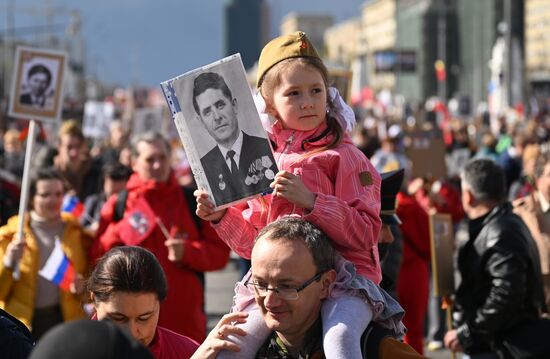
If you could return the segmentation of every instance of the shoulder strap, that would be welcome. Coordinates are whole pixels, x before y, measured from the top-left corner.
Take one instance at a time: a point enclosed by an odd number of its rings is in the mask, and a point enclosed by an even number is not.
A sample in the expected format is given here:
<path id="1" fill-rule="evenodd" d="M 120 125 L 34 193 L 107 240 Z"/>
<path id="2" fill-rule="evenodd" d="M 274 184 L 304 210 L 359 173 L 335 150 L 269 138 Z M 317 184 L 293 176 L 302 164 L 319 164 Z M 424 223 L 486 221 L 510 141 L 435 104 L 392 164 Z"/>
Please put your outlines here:
<path id="1" fill-rule="evenodd" d="M 113 218 L 113 222 L 117 222 L 121 220 L 124 216 L 125 209 L 128 195 L 128 190 L 126 189 L 122 189 L 117 195 L 116 202 L 115 202 Z"/>

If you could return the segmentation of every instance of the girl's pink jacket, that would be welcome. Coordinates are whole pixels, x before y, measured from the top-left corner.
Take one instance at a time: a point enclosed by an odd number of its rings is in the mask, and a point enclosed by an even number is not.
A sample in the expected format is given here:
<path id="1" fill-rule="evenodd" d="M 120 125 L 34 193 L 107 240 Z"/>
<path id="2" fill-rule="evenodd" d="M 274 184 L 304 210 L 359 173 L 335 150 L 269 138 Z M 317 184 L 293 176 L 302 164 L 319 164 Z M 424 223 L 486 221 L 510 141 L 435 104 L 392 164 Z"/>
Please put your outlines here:
<path id="1" fill-rule="evenodd" d="M 311 131 L 301 131 L 284 129 L 276 122 L 271 139 L 275 142 L 274 151 L 279 170 L 285 170 L 301 177 L 302 181 L 316 196 L 313 211 L 308 211 L 297 207 L 282 197 L 268 195 L 250 200 L 245 205 L 230 207 L 220 222 L 213 225 L 219 235 L 236 253 L 245 258 L 250 258 L 253 242 L 258 231 L 268 224 L 284 216 L 293 215 L 302 217 L 324 231 L 333 240 L 334 248 L 355 265 L 359 274 L 379 284 L 381 280 L 381 272 L 377 244 L 381 223 L 380 216 L 380 177 L 375 168 L 361 151 L 356 148 L 347 133 L 343 142 L 337 147 L 310 155 L 306 153 L 329 143 L 331 136 L 325 136 L 317 141 L 302 144 L 304 140 L 317 137 L 326 129 L 326 123 Z"/>

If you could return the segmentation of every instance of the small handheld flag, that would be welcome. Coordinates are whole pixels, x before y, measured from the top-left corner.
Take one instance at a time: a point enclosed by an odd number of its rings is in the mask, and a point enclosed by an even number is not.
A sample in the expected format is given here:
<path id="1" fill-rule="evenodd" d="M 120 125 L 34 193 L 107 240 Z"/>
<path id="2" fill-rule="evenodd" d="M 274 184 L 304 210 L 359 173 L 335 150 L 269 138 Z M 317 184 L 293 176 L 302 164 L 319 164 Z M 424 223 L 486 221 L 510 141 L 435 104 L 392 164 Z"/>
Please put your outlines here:
<path id="1" fill-rule="evenodd" d="M 63 199 L 62 208 L 62 212 L 65 212 L 70 213 L 77 218 L 80 218 L 84 211 L 84 206 L 80 201 L 77 196 L 70 194 L 66 194 Z"/>
<path id="2" fill-rule="evenodd" d="M 56 237 L 54 248 L 50 256 L 47 260 L 43 268 L 39 271 L 39 275 L 57 285 L 63 290 L 70 291 L 70 287 L 75 278 L 75 274 L 73 266 L 63 251 L 59 238 Z"/>

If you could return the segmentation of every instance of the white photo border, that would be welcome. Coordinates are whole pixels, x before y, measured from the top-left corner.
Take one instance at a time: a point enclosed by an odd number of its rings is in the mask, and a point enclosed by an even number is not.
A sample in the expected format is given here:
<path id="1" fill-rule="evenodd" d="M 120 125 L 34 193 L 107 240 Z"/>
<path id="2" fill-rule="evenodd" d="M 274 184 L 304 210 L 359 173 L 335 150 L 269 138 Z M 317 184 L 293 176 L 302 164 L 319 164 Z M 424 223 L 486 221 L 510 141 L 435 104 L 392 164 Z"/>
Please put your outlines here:
<path id="1" fill-rule="evenodd" d="M 201 158 L 205 153 L 205 142 L 210 141 L 210 135 L 206 135 L 207 131 L 200 125 L 192 107 L 191 100 L 186 96 L 193 78 L 204 72 L 214 72 L 220 74 L 228 83 L 234 96 L 239 99 L 239 109 L 249 109 L 248 113 L 250 122 L 239 121 L 239 127 L 254 136 L 264 138 L 273 156 L 273 148 L 266 131 L 263 127 L 253 99 L 251 90 L 246 79 L 246 73 L 239 53 L 225 57 L 212 63 L 194 69 L 160 84 L 189 161 L 198 188 L 206 190 L 215 206 L 215 210 L 220 210 L 262 195 L 271 192 L 271 188 L 266 187 L 264 192 L 245 194 L 242 198 L 226 203 L 219 203 L 215 197 L 201 162 Z M 205 132 L 205 136 L 196 136 L 196 133 Z M 189 85 L 183 85 L 186 81 Z"/>

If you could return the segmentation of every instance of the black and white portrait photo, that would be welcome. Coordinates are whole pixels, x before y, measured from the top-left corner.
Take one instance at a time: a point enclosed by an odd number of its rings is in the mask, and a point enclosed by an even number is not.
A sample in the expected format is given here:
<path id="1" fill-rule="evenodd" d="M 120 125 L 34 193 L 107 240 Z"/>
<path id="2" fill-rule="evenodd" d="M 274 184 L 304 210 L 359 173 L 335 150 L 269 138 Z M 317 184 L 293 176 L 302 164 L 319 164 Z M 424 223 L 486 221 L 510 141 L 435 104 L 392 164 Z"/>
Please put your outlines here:
<path id="1" fill-rule="evenodd" d="M 205 67 L 177 78 L 172 82 L 186 126 L 177 126 L 190 132 L 182 137 L 188 155 L 196 155 L 196 165 L 200 165 L 200 169 L 194 171 L 196 178 L 204 175 L 211 195 L 217 207 L 225 207 L 229 204 L 259 194 L 271 191 L 269 186 L 278 171 L 269 141 L 258 116 L 240 59 L 237 55 Z M 194 147 L 192 151 L 187 150 L 190 146 Z M 198 178 L 197 183 L 205 182 Z"/>
<path id="2" fill-rule="evenodd" d="M 19 102 L 21 105 L 32 106 L 40 108 L 51 108 L 53 104 L 53 90 L 51 87 L 52 73 L 50 69 L 44 64 L 37 63 L 31 66 L 26 75 L 26 80 L 22 88 L 22 93 Z"/>
<path id="3" fill-rule="evenodd" d="M 16 55 L 16 64 L 12 84 L 12 93 L 14 95 L 10 103 L 10 113 L 15 116 L 40 119 L 56 120 L 59 116 L 62 105 L 62 93 L 63 75 L 65 63 L 65 54 L 55 51 L 23 47 L 18 47 Z"/>

